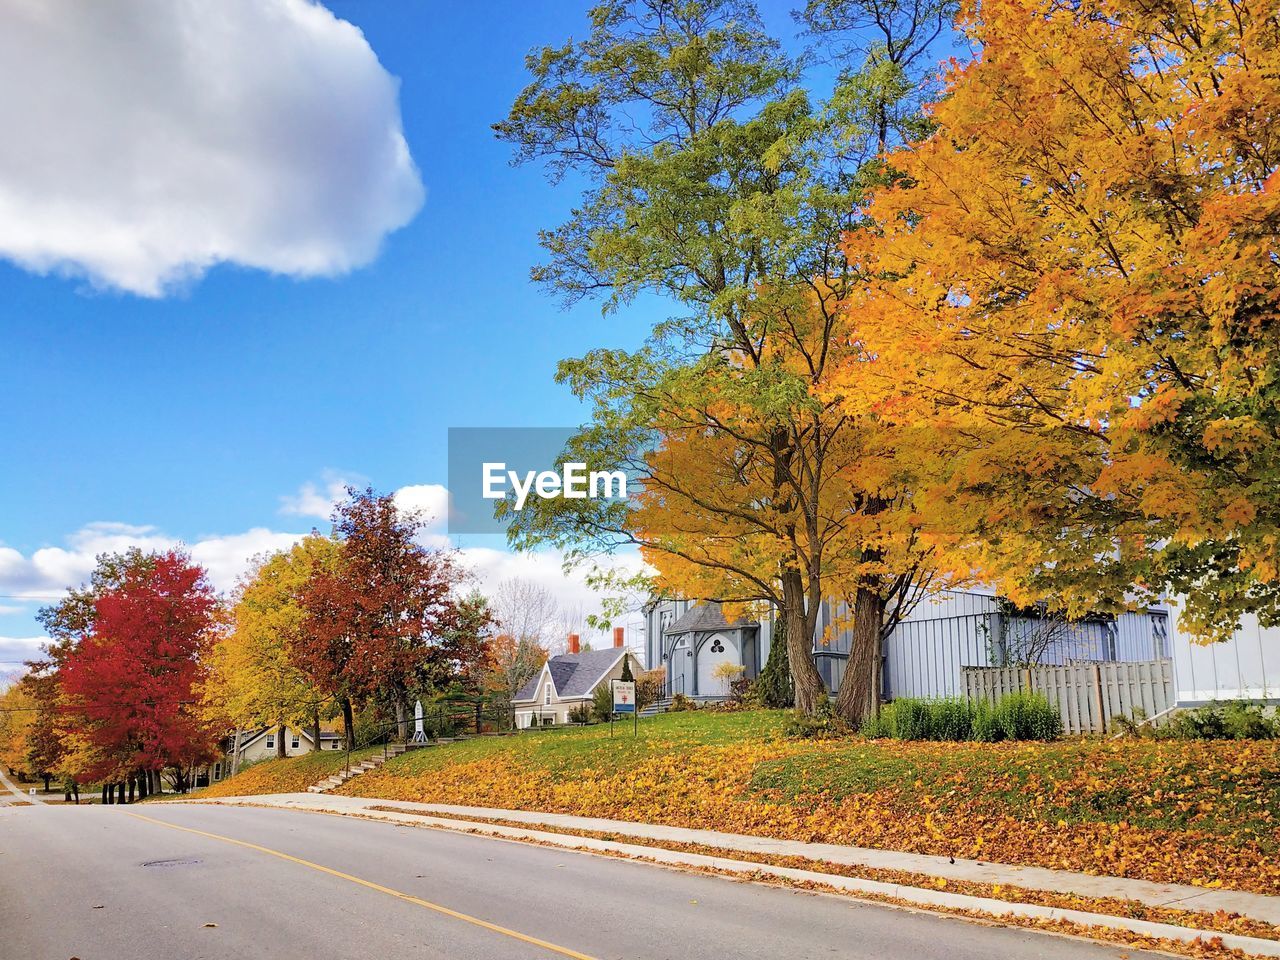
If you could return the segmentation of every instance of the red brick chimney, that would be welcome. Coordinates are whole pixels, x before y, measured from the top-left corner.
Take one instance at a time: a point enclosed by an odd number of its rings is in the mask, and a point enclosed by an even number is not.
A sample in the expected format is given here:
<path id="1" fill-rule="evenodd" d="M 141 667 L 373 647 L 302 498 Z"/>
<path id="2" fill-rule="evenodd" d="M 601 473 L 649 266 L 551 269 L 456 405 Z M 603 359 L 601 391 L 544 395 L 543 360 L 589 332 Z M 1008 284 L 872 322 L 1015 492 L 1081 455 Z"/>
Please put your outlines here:
<path id="1" fill-rule="evenodd" d="M 580 639 L 579 634 L 573 633 L 568 634 L 568 652 L 571 654 L 578 654 L 580 651 Z"/>
<path id="2" fill-rule="evenodd" d="M 613 628 L 613 639 L 615 648 L 622 648 L 625 644 L 625 628 L 620 626 Z"/>

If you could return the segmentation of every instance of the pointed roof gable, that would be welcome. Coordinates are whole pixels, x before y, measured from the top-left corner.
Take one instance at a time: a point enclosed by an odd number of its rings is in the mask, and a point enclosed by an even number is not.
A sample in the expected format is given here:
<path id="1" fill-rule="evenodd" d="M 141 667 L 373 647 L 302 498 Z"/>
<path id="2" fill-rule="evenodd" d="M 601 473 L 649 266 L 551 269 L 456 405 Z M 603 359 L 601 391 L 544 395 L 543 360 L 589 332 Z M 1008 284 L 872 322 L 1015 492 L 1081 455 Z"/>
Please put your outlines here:
<path id="1" fill-rule="evenodd" d="M 711 632 L 759 627 L 758 621 L 741 618 L 730 624 L 724 617 L 721 604 L 713 600 L 696 604 L 690 608 L 664 631 L 666 635 L 700 632 Z"/>
<path id="2" fill-rule="evenodd" d="M 537 692 L 545 675 L 549 672 L 557 696 L 562 699 L 588 696 L 601 681 L 628 651 L 612 647 L 604 649 L 583 652 L 576 654 L 563 654 L 550 658 L 539 673 L 522 687 L 512 701 L 534 701 L 537 697 Z"/>

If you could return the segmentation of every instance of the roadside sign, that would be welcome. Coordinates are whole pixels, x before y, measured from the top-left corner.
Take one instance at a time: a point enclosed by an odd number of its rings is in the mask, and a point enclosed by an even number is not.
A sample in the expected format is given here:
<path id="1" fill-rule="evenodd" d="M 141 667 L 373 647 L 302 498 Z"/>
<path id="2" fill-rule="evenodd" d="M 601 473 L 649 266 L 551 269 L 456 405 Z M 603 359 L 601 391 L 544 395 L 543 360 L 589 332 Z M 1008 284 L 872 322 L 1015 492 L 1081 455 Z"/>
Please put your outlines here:
<path id="1" fill-rule="evenodd" d="M 615 713 L 635 713 L 635 681 L 614 680 L 612 684 L 613 696 L 613 709 Z"/>

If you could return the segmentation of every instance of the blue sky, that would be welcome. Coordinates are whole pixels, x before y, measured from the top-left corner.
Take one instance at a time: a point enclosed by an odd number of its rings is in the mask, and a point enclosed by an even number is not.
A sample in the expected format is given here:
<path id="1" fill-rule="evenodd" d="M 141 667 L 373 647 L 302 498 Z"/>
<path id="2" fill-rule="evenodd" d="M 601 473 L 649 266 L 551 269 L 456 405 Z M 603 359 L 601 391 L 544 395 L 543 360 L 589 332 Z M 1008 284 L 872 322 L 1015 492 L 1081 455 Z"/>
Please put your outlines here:
<path id="1" fill-rule="evenodd" d="M 448 426 L 572 425 L 582 416 L 577 402 L 552 380 L 556 361 L 600 345 L 636 345 L 659 313 L 655 303 L 603 318 L 595 305 L 564 312 L 528 280 L 529 267 L 539 260 L 536 232 L 561 221 L 577 193 L 571 184 L 550 187 L 537 167 L 511 168 L 508 149 L 490 133 L 526 80 L 522 58 L 531 48 L 585 32 L 585 4 L 555 2 L 494 3 L 482 20 L 470 5 L 404 0 L 394 3 L 334 2 L 328 8 L 359 28 L 386 71 L 398 79 L 403 132 L 425 189 L 425 203 L 407 226 L 388 235 L 375 261 L 338 277 L 301 279 L 225 264 L 156 298 L 105 288 L 79 276 L 33 272 L 0 260 L 0 451 L 0 548 L 8 548 L 11 569 L 45 549 L 81 553 L 118 535 L 199 541 L 239 537 L 249 530 L 295 533 L 323 520 L 287 511 L 282 499 L 342 477 L 368 480 L 381 490 L 445 483 Z M 0 597 L 0 638 L 34 638 L 34 603 Z M 51 588 L 15 574 L 7 580 L 0 558 L 0 596 Z M 765 4 L 770 25 L 791 35 L 786 5 Z M 55 555 L 73 580 L 84 562 Z"/>

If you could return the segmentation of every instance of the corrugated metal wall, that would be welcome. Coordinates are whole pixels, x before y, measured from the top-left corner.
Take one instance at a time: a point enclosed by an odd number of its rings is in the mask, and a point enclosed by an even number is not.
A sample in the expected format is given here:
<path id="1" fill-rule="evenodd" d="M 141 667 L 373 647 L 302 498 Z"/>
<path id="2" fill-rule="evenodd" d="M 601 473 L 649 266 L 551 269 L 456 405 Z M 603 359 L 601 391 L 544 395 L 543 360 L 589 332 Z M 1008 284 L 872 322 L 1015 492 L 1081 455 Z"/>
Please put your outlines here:
<path id="1" fill-rule="evenodd" d="M 1176 696 L 1179 704 L 1192 704 L 1221 699 L 1250 699 L 1280 702 L 1280 628 L 1263 628 L 1255 616 L 1250 615 L 1243 618 L 1240 626 L 1230 640 L 1206 645 L 1197 643 L 1175 625 L 1172 638 Z"/>

